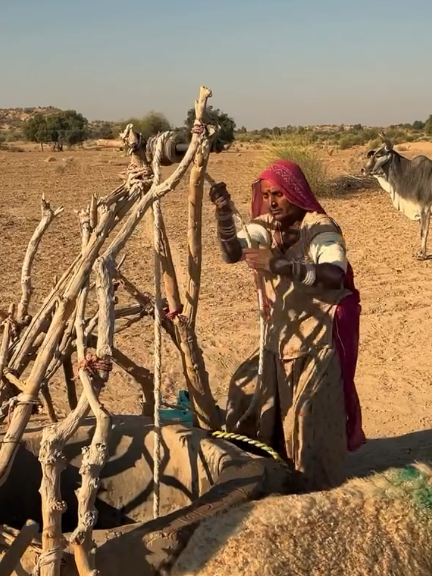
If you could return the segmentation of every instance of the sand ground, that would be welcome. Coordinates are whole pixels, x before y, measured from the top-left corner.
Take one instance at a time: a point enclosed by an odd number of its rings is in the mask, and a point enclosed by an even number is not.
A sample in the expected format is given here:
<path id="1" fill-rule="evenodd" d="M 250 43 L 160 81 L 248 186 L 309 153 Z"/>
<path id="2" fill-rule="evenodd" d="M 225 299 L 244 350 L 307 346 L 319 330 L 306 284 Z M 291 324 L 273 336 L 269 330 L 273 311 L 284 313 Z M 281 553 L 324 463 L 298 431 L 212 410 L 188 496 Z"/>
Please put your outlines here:
<path id="1" fill-rule="evenodd" d="M 350 468 L 358 472 L 427 457 L 432 453 L 432 363 L 432 261 L 419 262 L 413 257 L 418 249 L 418 224 L 411 222 L 393 208 L 386 192 L 357 191 L 323 201 L 324 206 L 343 228 L 362 301 L 361 344 L 356 381 L 363 409 L 365 430 L 370 442 L 350 459 Z M 40 218 L 39 202 L 43 192 L 53 206 L 64 205 L 64 213 L 56 219 L 44 238 L 35 262 L 34 281 L 35 292 L 31 310 L 35 310 L 51 287 L 55 274 L 60 275 L 78 252 L 80 244 L 78 220 L 74 210 L 85 206 L 92 193 L 106 194 L 120 183 L 119 174 L 129 161 L 116 150 L 67 152 L 54 155 L 32 149 L 23 153 L 0 152 L 0 202 L 1 248 L 3 279 L 0 291 L 0 310 L 19 299 L 21 265 L 28 242 Z M 251 274 L 244 264 L 228 266 L 222 262 L 216 243 L 213 207 L 206 197 L 203 216 L 203 271 L 198 323 L 198 337 L 203 349 L 215 397 L 224 395 L 232 372 L 258 344 L 258 323 L 256 299 Z M 239 209 L 247 216 L 249 205 L 249 185 L 263 163 L 262 152 L 255 150 L 225 153 L 211 158 L 209 170 L 214 179 L 225 181 Z M 163 209 L 180 283 L 184 288 L 186 255 L 187 181 L 163 200 Z M 123 271 L 141 290 L 153 291 L 153 265 L 148 225 L 141 224 L 128 244 Z M 118 336 L 116 344 L 139 365 L 153 369 L 153 328 L 150 320 L 144 320 Z M 107 407 L 118 412 L 136 413 L 140 411 L 139 400 L 140 390 L 128 375 L 116 367 L 102 397 Z M 178 353 L 166 338 L 164 342 L 163 379 L 165 398 L 171 398 L 184 383 Z M 359 165 L 362 150 L 350 150 L 327 156 L 330 172 L 336 174 Z M 66 410 L 63 381 L 57 377 L 53 383 L 54 402 L 60 414 Z M 432 156 L 432 144 L 410 144 L 404 154 L 410 156 L 421 153 Z"/>

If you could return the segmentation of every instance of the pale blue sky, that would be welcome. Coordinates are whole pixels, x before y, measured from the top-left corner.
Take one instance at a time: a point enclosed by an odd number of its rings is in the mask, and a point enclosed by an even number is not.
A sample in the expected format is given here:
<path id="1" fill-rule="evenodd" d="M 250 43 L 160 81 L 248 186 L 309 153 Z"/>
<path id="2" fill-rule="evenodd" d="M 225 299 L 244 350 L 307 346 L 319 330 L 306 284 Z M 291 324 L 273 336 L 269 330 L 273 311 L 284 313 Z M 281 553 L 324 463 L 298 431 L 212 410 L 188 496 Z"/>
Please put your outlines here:
<path id="1" fill-rule="evenodd" d="M 212 88 L 214 96 L 211 103 L 232 115 L 239 126 L 244 125 L 249 129 L 275 125 L 329 123 L 387 124 L 425 119 L 432 111 L 432 0 L 182 0 L 0 0 L 0 108 L 45 105 L 77 109 L 90 119 L 121 119 L 154 109 L 164 112 L 173 123 L 181 125 L 202 83 Z"/>

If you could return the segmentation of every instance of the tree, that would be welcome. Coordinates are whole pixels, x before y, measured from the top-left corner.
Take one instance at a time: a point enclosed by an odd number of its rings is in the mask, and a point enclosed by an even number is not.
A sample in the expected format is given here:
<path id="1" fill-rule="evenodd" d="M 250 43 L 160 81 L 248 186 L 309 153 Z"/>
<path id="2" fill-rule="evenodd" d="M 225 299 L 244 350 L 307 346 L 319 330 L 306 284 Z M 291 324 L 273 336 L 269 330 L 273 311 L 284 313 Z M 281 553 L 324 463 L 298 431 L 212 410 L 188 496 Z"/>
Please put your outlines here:
<path id="1" fill-rule="evenodd" d="M 117 138 L 121 129 L 112 122 L 104 121 L 95 121 L 91 123 L 90 132 L 90 138 L 95 139 L 105 139 L 109 140 L 112 139 Z"/>
<path id="2" fill-rule="evenodd" d="M 43 147 L 49 140 L 49 136 L 47 123 L 47 119 L 44 115 L 40 114 L 36 114 L 33 118 L 29 119 L 25 124 L 23 130 L 23 134 L 25 139 L 31 142 L 36 142 L 40 144 L 42 152 L 43 151 Z"/>
<path id="3" fill-rule="evenodd" d="M 24 135 L 27 140 L 40 143 L 42 151 L 44 143 L 52 143 L 53 149 L 62 151 L 64 142 L 70 147 L 83 142 L 87 139 L 89 133 L 88 126 L 88 120 L 81 114 L 73 110 L 68 110 L 45 116 L 42 114 L 37 114 L 32 118 L 27 121 L 24 127 Z"/>
<path id="4" fill-rule="evenodd" d="M 213 142 L 213 146 L 212 151 L 216 152 L 220 152 L 229 147 L 236 137 L 234 133 L 236 126 L 236 124 L 232 117 L 219 109 L 216 109 L 211 106 L 207 106 L 207 115 L 210 122 L 219 125 L 219 132 L 217 138 Z M 195 109 L 191 108 L 187 113 L 187 117 L 185 121 L 185 125 L 188 131 L 189 137 L 190 137 L 191 132 L 195 118 Z"/>
<path id="5" fill-rule="evenodd" d="M 432 114 L 431 114 L 426 121 L 424 127 L 425 131 L 427 135 L 432 135 Z"/>
<path id="6" fill-rule="evenodd" d="M 422 121 L 417 120 L 413 122 L 412 127 L 415 130 L 423 130 L 425 126 L 425 123 Z"/>
<path id="7" fill-rule="evenodd" d="M 171 130 L 172 126 L 164 114 L 154 111 L 150 111 L 147 115 L 140 119 L 138 118 L 132 118 L 122 124 L 122 131 L 129 123 L 133 124 L 135 130 L 142 135 L 143 139 L 147 140 L 151 136 L 155 135 L 159 133 Z"/>

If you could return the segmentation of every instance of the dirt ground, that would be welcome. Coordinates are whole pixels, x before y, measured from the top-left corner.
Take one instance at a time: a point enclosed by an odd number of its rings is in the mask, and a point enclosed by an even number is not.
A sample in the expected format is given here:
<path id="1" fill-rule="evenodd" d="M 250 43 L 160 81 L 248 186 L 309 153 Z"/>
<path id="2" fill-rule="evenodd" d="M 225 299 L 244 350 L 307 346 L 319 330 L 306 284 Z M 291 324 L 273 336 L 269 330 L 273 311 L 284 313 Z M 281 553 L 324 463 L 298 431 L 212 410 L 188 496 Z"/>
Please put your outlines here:
<path id="1" fill-rule="evenodd" d="M 393 209 L 388 195 L 383 192 L 359 191 L 323 201 L 324 206 L 343 228 L 362 301 L 361 346 L 356 381 L 362 405 L 368 444 L 352 457 L 350 465 L 358 472 L 391 464 L 408 462 L 432 453 L 432 365 L 432 261 L 419 262 L 413 257 L 418 248 L 418 226 Z M 39 220 L 39 202 L 43 192 L 54 208 L 62 204 L 65 210 L 54 222 L 44 238 L 35 263 L 33 283 L 36 290 L 31 308 L 35 310 L 50 289 L 55 275 L 61 275 L 79 250 L 80 237 L 76 210 L 86 205 L 92 193 L 105 195 L 120 183 L 119 174 L 129 161 L 116 150 L 67 152 L 55 155 L 34 149 L 23 153 L 0 152 L 0 215 L 3 280 L 0 292 L 0 309 L 19 299 L 21 263 L 29 240 Z M 222 262 L 216 242 L 213 208 L 206 197 L 204 208 L 203 250 L 204 256 L 198 330 L 215 396 L 219 398 L 226 390 L 230 376 L 243 359 L 258 346 L 257 302 L 251 274 L 244 264 L 228 266 Z M 214 179 L 226 182 L 237 206 L 247 216 L 249 207 L 249 185 L 263 163 L 263 154 L 257 150 L 225 153 L 211 158 L 209 170 Z M 177 190 L 163 200 L 163 209 L 180 283 L 184 287 L 186 254 L 187 184 L 185 180 Z M 153 263 L 148 225 L 141 224 L 128 245 L 123 270 L 126 276 L 143 290 L 153 291 Z M 116 344 L 140 366 L 153 369 L 153 328 L 150 320 L 144 320 L 118 336 Z M 115 367 L 102 399 L 108 408 L 123 413 L 138 413 L 140 391 L 130 377 Z M 164 394 L 169 400 L 184 383 L 178 354 L 169 341 L 165 339 L 163 363 Z M 330 172 L 334 174 L 358 167 L 362 150 L 337 152 L 327 158 Z M 54 400 L 59 413 L 65 412 L 65 397 L 61 377 L 54 381 Z M 432 144 L 410 144 L 403 153 L 410 156 L 423 152 L 432 157 Z"/>

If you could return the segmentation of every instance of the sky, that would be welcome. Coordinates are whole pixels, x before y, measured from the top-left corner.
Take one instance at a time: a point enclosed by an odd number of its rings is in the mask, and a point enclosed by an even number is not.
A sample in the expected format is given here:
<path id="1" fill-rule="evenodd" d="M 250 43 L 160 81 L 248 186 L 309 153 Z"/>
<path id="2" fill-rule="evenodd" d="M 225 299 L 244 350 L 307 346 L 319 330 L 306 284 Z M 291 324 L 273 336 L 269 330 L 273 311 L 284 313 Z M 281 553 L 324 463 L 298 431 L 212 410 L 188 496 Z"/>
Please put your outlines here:
<path id="1" fill-rule="evenodd" d="M 182 125 L 188 109 L 192 107 L 202 83 L 213 90 L 211 104 L 232 116 L 239 127 L 243 125 L 248 129 L 294 125 L 358 123 L 383 126 L 426 119 L 432 112 L 432 0 L 215 0 L 56 0 L 0 0 L 0 108 L 46 106 L 77 110 L 89 119 L 119 120 L 156 110 L 163 112 L 174 125 Z"/>

